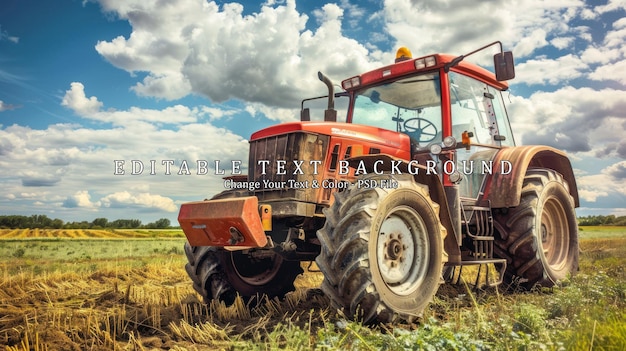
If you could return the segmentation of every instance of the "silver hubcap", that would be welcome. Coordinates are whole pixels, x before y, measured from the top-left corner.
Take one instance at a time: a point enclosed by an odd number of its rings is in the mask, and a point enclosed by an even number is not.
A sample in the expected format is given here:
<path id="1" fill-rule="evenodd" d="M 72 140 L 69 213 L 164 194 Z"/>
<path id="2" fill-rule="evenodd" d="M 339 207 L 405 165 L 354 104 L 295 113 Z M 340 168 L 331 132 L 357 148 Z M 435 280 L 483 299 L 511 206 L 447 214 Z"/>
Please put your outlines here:
<path id="1" fill-rule="evenodd" d="M 377 249 L 377 261 L 382 278 L 391 291 L 399 295 L 407 295 L 416 289 L 421 283 L 428 269 L 429 253 L 428 249 L 429 245 L 426 226 L 420 216 L 412 207 L 402 206 L 392 210 L 382 224 L 378 234 Z"/>

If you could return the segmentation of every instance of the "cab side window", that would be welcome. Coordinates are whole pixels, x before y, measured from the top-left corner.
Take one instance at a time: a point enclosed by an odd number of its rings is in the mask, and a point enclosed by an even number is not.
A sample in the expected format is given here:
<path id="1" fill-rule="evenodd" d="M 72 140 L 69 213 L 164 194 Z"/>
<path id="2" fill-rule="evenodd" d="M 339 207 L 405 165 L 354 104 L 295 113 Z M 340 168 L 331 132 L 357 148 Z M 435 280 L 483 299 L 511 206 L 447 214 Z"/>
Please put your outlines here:
<path id="1" fill-rule="evenodd" d="M 450 81 L 451 109 L 452 113 L 452 135 L 459 141 L 464 130 L 474 134 L 473 139 L 475 143 L 498 146 L 513 145 L 513 140 L 509 125 L 506 120 L 506 114 L 500 92 L 484 83 L 474 79 L 451 71 L 449 75 Z"/>

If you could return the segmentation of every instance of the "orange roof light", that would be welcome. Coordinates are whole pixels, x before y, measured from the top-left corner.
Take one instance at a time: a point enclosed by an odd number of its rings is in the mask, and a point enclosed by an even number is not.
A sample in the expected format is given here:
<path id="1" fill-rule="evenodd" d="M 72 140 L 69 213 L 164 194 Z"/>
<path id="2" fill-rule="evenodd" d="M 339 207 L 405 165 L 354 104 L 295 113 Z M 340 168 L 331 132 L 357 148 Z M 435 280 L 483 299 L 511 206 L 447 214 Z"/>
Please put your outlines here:
<path id="1" fill-rule="evenodd" d="M 410 50 L 406 47 L 401 47 L 397 50 L 396 54 L 395 63 L 411 59 L 412 58 L 412 54 Z"/>

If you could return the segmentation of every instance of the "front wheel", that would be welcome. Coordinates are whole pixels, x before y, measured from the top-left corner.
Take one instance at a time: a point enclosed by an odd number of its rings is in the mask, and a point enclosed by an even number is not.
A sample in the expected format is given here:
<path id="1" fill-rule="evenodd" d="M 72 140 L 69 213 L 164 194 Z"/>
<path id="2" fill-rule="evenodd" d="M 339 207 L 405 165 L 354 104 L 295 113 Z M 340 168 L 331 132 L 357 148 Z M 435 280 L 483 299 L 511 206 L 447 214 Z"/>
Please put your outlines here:
<path id="1" fill-rule="evenodd" d="M 397 184 L 397 188 L 388 189 L 373 187 L 359 187 L 355 185 L 344 191 L 335 193 L 335 201 L 331 207 L 325 210 L 326 220 L 324 227 L 317 232 L 322 248 L 316 261 L 324 276 L 322 289 L 336 308 L 343 310 L 347 317 L 361 320 L 365 323 L 380 322 L 391 322 L 397 319 L 411 320 L 420 315 L 431 300 L 440 285 L 442 268 L 445 261 L 443 242 L 446 232 L 438 217 L 439 205 L 430 199 L 427 186 L 416 183 L 410 175 L 374 175 L 364 176 L 362 184 L 382 184 L 381 180 L 387 180 L 387 184 Z"/>
<path id="2" fill-rule="evenodd" d="M 505 281 L 510 284 L 514 283 L 528 290 L 536 286 L 551 287 L 570 274 L 575 274 L 578 268 L 578 229 L 573 200 L 561 175 L 554 171 L 546 169 L 530 169 L 526 174 L 523 184 L 520 203 L 517 207 L 508 210 L 507 214 L 499 214 L 494 217 L 499 236 L 495 241 L 495 250 L 497 255 L 508 260 Z"/>

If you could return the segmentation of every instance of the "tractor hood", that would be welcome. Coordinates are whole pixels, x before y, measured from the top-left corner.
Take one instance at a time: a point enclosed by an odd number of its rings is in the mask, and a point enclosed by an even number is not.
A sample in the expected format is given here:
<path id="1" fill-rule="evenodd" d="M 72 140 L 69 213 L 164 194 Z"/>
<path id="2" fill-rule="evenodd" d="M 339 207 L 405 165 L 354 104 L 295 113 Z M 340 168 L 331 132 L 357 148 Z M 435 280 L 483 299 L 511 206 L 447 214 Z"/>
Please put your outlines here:
<path id="1" fill-rule="evenodd" d="M 305 132 L 331 136 L 332 137 L 340 137 L 343 139 L 349 139 L 366 143 L 371 143 L 389 146 L 403 150 L 410 150 L 410 138 L 405 134 L 371 126 L 336 122 L 290 122 L 269 127 L 256 132 L 251 135 L 250 141 L 254 141 L 263 138 L 296 132 Z"/>

